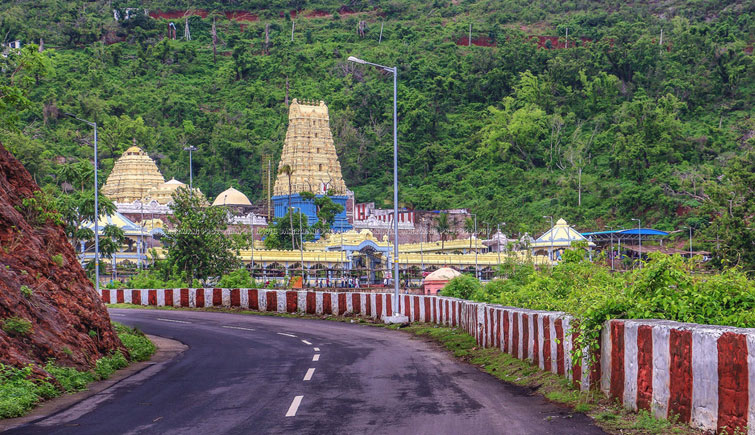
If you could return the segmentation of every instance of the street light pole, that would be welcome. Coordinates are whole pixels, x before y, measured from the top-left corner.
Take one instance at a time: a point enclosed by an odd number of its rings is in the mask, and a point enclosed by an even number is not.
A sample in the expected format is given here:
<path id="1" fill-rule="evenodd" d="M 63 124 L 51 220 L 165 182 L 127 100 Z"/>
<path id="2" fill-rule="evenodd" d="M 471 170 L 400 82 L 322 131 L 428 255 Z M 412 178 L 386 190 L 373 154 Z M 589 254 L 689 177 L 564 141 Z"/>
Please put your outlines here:
<path id="1" fill-rule="evenodd" d="M 304 285 L 304 272 L 303 249 L 303 241 L 302 218 L 302 211 L 301 207 L 294 207 L 292 208 L 298 210 L 299 214 L 300 240 L 300 263 L 301 269 L 302 285 Z M 292 239 L 293 241 L 293 234 Z"/>
<path id="2" fill-rule="evenodd" d="M 397 133 L 397 66 L 391 67 L 373 63 L 357 58 L 353 56 L 349 56 L 348 61 L 375 66 L 393 74 L 393 82 L 394 86 L 393 93 L 393 118 L 394 122 L 393 129 L 393 150 L 394 158 L 393 160 L 394 178 L 393 182 L 394 186 L 394 263 L 394 292 L 396 300 L 395 313 L 401 314 L 400 306 L 399 289 L 399 250 L 398 246 L 399 242 L 398 221 L 398 156 Z"/>
<path id="3" fill-rule="evenodd" d="M 478 215 L 474 214 L 475 218 L 474 219 L 474 225 L 475 247 L 475 273 L 476 279 L 480 280 L 479 272 L 478 259 L 477 238 L 477 216 Z"/>
<path id="4" fill-rule="evenodd" d="M 639 248 L 639 268 L 642 269 L 642 248 L 641 227 L 641 220 L 638 218 L 633 218 L 630 220 L 639 222 L 638 223 L 638 228 Z"/>
<path id="5" fill-rule="evenodd" d="M 192 152 L 199 150 L 195 146 L 191 145 L 193 146 L 184 147 L 183 150 L 185 151 L 189 151 L 190 161 L 189 167 L 190 171 L 190 189 L 193 193 L 193 171 L 192 156 Z"/>
<path id="6" fill-rule="evenodd" d="M 99 227 L 98 223 L 99 219 L 98 181 L 98 165 L 97 126 L 96 122 L 87 121 L 67 112 L 66 115 L 77 120 L 85 123 L 93 127 L 94 131 L 93 135 L 94 141 L 94 202 L 95 210 L 94 224 L 95 246 L 95 271 L 96 279 L 95 283 L 98 294 L 100 289 L 99 262 Z"/>
<path id="7" fill-rule="evenodd" d="M 543 218 L 551 220 L 550 221 L 551 226 L 550 233 L 550 241 L 551 243 L 549 255 L 551 266 L 553 265 L 553 255 L 554 245 L 553 234 L 554 230 L 553 221 L 553 217 L 551 216 L 543 216 Z"/>

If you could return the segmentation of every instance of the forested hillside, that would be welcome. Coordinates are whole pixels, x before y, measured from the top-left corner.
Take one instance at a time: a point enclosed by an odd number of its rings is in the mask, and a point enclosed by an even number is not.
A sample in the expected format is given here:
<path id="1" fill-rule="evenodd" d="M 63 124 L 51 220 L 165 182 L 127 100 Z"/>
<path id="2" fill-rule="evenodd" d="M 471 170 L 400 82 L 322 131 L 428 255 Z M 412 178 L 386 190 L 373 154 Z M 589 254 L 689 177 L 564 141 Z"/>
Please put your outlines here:
<path id="1" fill-rule="evenodd" d="M 232 184 L 252 198 L 261 197 L 261 155 L 279 155 L 287 122 L 286 97 L 324 100 L 330 107 L 332 128 L 347 184 L 361 201 L 390 202 L 391 194 L 392 77 L 378 70 L 345 61 L 349 55 L 400 68 L 398 94 L 401 200 L 405 206 L 427 209 L 469 207 L 486 222 L 508 222 L 508 232 L 540 232 L 547 224 L 542 215 L 563 217 L 582 230 L 632 225 L 632 217 L 641 217 L 643 225 L 672 230 L 688 224 L 703 232 L 710 248 L 718 236 L 737 255 L 752 254 L 752 234 L 748 229 L 753 210 L 751 149 L 755 143 L 753 44 L 755 40 L 755 3 L 744 1 L 665 1 L 655 2 L 527 0 L 431 1 L 180 1 L 16 1 L 0 4 L 0 39 L 44 44 L 45 69 L 24 84 L 33 105 L 0 132 L 0 140 L 19 157 L 41 185 L 59 190 L 61 166 L 91 157 L 89 128 L 62 115 L 66 111 L 99 122 L 101 170 L 106 177 L 115 159 L 134 141 L 150 153 L 166 176 L 188 181 L 188 155 L 181 148 L 194 144 L 194 181 L 210 198 Z M 4 80 L 9 80 L 19 56 L 2 59 Z M 177 40 L 169 40 L 169 22 L 175 23 Z M 192 40 L 182 40 L 187 18 Z M 265 26 L 269 25 L 269 45 L 265 46 Z"/>

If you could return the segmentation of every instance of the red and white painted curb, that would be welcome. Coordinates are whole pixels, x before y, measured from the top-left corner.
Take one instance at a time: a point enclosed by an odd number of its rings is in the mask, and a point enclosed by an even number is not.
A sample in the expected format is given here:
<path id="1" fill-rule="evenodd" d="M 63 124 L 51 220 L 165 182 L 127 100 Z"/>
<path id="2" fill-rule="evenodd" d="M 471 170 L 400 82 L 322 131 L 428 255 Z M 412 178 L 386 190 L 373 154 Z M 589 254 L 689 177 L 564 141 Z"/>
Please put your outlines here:
<path id="1" fill-rule="evenodd" d="M 755 435 L 755 329 L 748 329 L 691 324 L 656 320 L 611 320 L 604 325 L 597 362 L 589 367 L 587 348 L 581 361 L 572 361 L 571 353 L 577 334 L 572 329 L 575 319 L 563 313 L 520 309 L 438 296 L 400 295 L 402 312 L 413 322 L 426 322 L 460 328 L 474 337 L 480 346 L 497 348 L 519 359 L 526 359 L 542 369 L 567 377 L 583 390 L 599 386 L 606 395 L 622 402 L 627 408 L 648 410 L 661 419 L 675 416 L 681 421 L 701 429 L 733 432 L 737 429 L 749 435 Z M 250 289 L 198 288 L 175 288 L 177 289 L 100 290 L 104 303 L 128 303 L 147 306 L 202 307 L 234 307 L 262 311 L 327 315 L 355 315 L 377 319 L 392 315 L 396 305 L 394 295 L 385 293 L 353 293 Z"/>

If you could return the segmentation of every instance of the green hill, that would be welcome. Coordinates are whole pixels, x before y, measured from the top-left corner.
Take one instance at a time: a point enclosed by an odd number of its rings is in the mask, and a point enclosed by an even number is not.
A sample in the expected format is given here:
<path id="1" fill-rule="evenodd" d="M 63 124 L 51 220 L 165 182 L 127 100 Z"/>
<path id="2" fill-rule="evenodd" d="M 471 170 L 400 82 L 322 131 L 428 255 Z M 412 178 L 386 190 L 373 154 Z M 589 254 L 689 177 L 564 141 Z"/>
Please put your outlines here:
<path id="1" fill-rule="evenodd" d="M 390 202 L 391 194 L 392 77 L 377 70 L 345 61 L 351 55 L 399 68 L 399 129 L 401 200 L 406 206 L 427 209 L 469 207 L 485 222 L 508 222 L 508 232 L 538 232 L 547 225 L 542 215 L 560 216 L 582 229 L 632 225 L 631 218 L 640 217 L 645 225 L 670 230 L 686 224 L 705 228 L 717 212 L 709 194 L 733 159 L 741 159 L 755 144 L 753 43 L 755 39 L 755 3 L 707 0 L 656 2 L 588 1 L 355 1 L 344 3 L 329 1 L 84 1 L 15 1 L 0 4 L 0 38 L 28 43 L 42 41 L 53 72 L 35 78 L 28 91 L 34 107 L 21 113 L 16 125 L 21 131 L 2 130 L 0 140 L 16 153 L 41 185 L 57 186 L 56 169 L 67 161 L 90 158 L 89 131 L 61 114 L 68 111 L 99 122 L 101 171 L 106 177 L 115 160 L 134 140 L 154 157 L 165 176 L 188 181 L 188 156 L 181 147 L 194 144 L 195 182 L 210 198 L 232 184 L 252 198 L 261 197 L 261 156 L 280 154 L 287 122 L 286 96 L 326 101 L 346 183 L 361 201 Z M 167 40 L 169 22 L 175 23 L 178 40 Z M 181 40 L 187 15 L 192 41 Z M 269 24 L 270 47 L 264 50 L 265 27 Z M 217 32 L 215 55 L 211 33 L 214 20 Z M 13 68 L 3 68 L 4 78 L 9 78 Z"/>

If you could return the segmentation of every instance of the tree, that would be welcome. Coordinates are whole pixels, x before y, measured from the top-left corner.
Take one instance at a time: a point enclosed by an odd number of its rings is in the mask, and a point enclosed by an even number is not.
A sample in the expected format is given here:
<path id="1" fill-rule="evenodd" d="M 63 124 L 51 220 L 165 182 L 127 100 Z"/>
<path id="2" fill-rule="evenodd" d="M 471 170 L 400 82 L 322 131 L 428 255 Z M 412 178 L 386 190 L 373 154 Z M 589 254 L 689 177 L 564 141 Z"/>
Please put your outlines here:
<path id="1" fill-rule="evenodd" d="M 113 255 L 118 252 L 126 239 L 123 230 L 116 226 L 108 223 L 102 230 L 102 236 L 99 248 L 101 257 L 102 256 L 109 259 L 113 259 L 113 275 L 116 276 L 116 262 Z"/>
<path id="2" fill-rule="evenodd" d="M 268 227 L 261 230 L 264 240 L 265 247 L 269 249 L 286 250 L 291 250 L 295 249 L 295 244 L 298 243 L 298 231 L 294 232 L 289 230 L 289 221 L 301 222 L 302 240 L 307 241 L 314 240 L 315 232 L 313 227 L 308 226 L 307 216 L 297 211 L 290 210 L 287 214 L 282 217 L 275 219 Z"/>
<path id="3" fill-rule="evenodd" d="M 466 218 L 464 224 L 465 231 L 469 234 L 470 234 L 469 241 L 470 245 L 470 252 L 472 249 L 472 235 L 473 233 L 476 237 L 477 236 L 476 231 L 476 223 L 474 219 L 472 218 Z"/>
<path id="4" fill-rule="evenodd" d="M 291 199 L 292 189 L 291 180 L 291 176 L 293 172 L 293 168 L 288 164 L 283 164 L 279 170 L 279 174 L 286 174 L 288 181 L 288 213 L 290 221 L 290 230 L 292 235 L 294 233 L 293 220 L 291 205 Z"/>
<path id="5" fill-rule="evenodd" d="M 173 202 L 171 206 L 173 214 L 170 218 L 174 226 L 173 230 L 167 232 L 164 238 L 164 243 L 168 251 L 169 266 L 175 266 L 185 273 L 190 283 L 196 278 L 204 282 L 208 277 L 221 275 L 238 267 L 240 261 L 238 257 L 239 246 L 236 240 L 223 234 L 228 225 L 228 214 L 226 208 L 217 206 L 205 207 L 200 196 L 192 194 L 188 188 L 180 187 L 173 195 Z"/>
<path id="6" fill-rule="evenodd" d="M 324 234 L 330 231 L 336 216 L 344 210 L 343 206 L 334 202 L 328 195 L 317 196 L 311 192 L 301 192 L 300 194 L 303 199 L 313 201 L 316 208 L 316 214 L 319 220 L 312 227 L 317 233 Z"/>
<path id="7" fill-rule="evenodd" d="M 442 248 L 441 250 L 444 250 L 444 244 L 447 234 L 450 233 L 451 229 L 447 213 L 440 213 L 435 220 L 435 228 L 439 235 L 441 236 Z"/>

